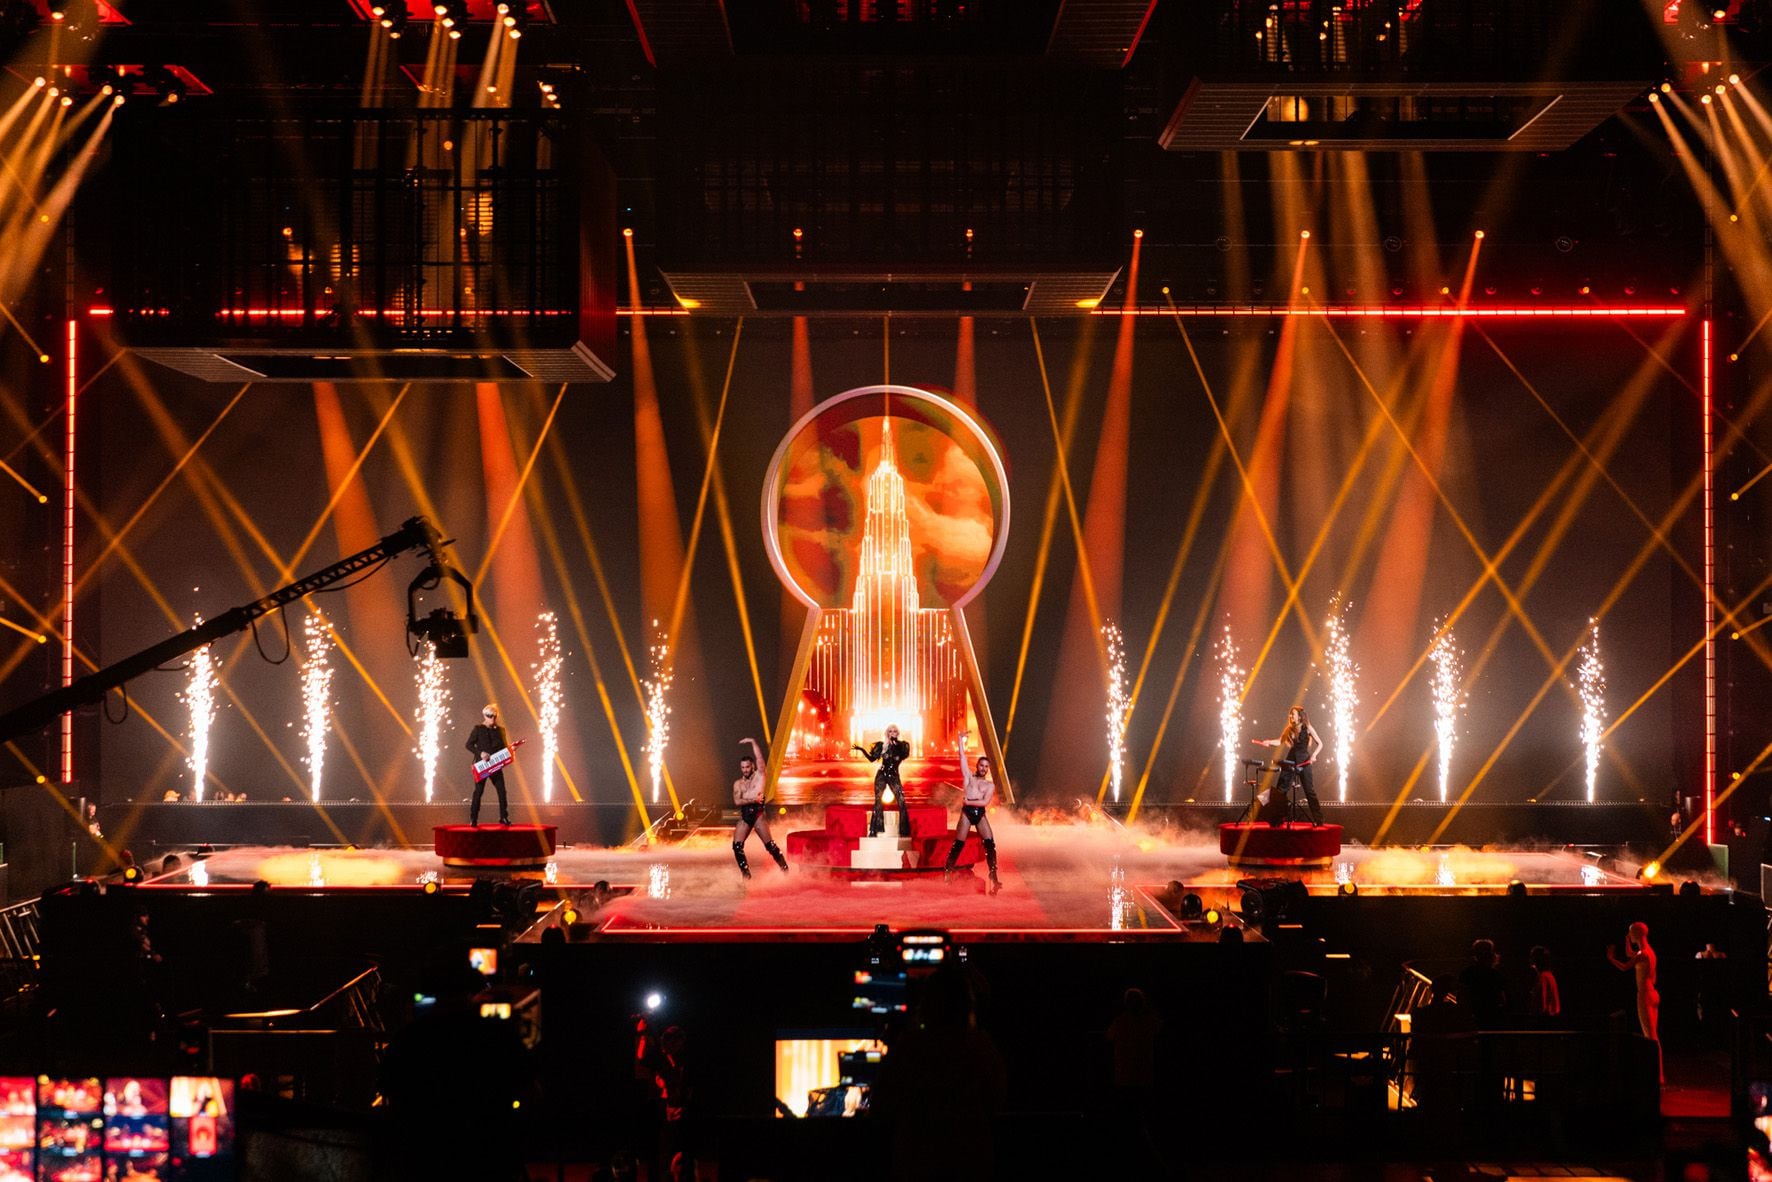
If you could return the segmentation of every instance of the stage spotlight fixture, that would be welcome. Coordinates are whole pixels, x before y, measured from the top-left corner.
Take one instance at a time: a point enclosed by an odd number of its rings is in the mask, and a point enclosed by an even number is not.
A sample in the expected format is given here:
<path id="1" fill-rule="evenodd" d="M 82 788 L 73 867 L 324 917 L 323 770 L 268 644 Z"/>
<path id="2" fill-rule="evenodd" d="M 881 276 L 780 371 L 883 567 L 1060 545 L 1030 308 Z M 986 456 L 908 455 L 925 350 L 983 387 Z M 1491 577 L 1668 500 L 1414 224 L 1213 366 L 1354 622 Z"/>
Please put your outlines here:
<path id="1" fill-rule="evenodd" d="M 1687 879 L 1681 883 L 1677 889 L 1677 895 L 1682 898 L 1698 898 L 1701 893 L 1701 888 L 1698 882 L 1692 879 Z"/>
<path id="2" fill-rule="evenodd" d="M 1656 92 L 1651 92 L 1647 95 L 1649 103 L 1659 103 L 1659 96 Z"/>
<path id="3" fill-rule="evenodd" d="M 132 865 L 123 869 L 121 876 L 122 883 L 133 885 L 142 881 L 144 877 L 144 873 L 140 867 Z"/>
<path id="4" fill-rule="evenodd" d="M 422 892 L 426 895 L 434 895 L 440 892 L 440 883 L 433 879 L 428 879 L 423 883 Z"/>
<path id="5" fill-rule="evenodd" d="M 653 991 L 646 994 L 644 1001 L 645 1008 L 650 1012 L 658 1010 L 664 1003 L 664 996 L 659 991 Z"/>
<path id="6" fill-rule="evenodd" d="M 1652 880 L 1659 875 L 1661 869 L 1661 865 L 1658 860 L 1652 860 L 1639 869 L 1639 877 L 1646 881 Z"/>
<path id="7" fill-rule="evenodd" d="M 176 105 L 189 93 L 185 83 L 180 79 L 166 66 L 158 66 L 146 72 L 147 81 L 162 104 L 167 105 Z"/>
<path id="8" fill-rule="evenodd" d="M 45 0 L 50 20 L 56 24 L 65 24 L 71 0 Z"/>
<path id="9" fill-rule="evenodd" d="M 1223 928 L 1219 935 L 1219 943 L 1224 944 L 1239 944 L 1244 942 L 1244 934 L 1241 928 L 1232 926 Z"/>
<path id="10" fill-rule="evenodd" d="M 1203 911 L 1200 917 L 1201 921 L 1209 927 L 1217 927 L 1221 925 L 1224 917 L 1222 912 L 1217 908 L 1208 908 Z"/>
<path id="11" fill-rule="evenodd" d="M 1728 78 L 1729 85 L 1738 86 L 1741 80 L 1739 74 L 1732 74 Z"/>
<path id="12" fill-rule="evenodd" d="M 576 908 L 568 906 L 562 913 L 562 921 L 569 926 L 577 924 L 580 918 L 580 913 Z"/>
<path id="13" fill-rule="evenodd" d="M 796 242 L 803 240 L 804 234 L 803 228 L 799 227 L 795 227 L 792 231 L 792 236 Z"/>
<path id="14" fill-rule="evenodd" d="M 1700 102 L 1705 105 L 1710 105 L 1712 101 L 1712 96 L 1709 94 L 1700 95 Z"/>
<path id="15" fill-rule="evenodd" d="M 1521 880 L 1515 879 L 1509 882 L 1506 888 L 1506 895 L 1510 898 L 1525 898 L 1527 894 L 1527 889 L 1525 884 Z"/>
<path id="16" fill-rule="evenodd" d="M 1359 893 L 1359 887 L 1357 883 L 1350 879 L 1342 882 L 1338 886 L 1338 894 L 1344 897 L 1356 897 Z"/>
<path id="17" fill-rule="evenodd" d="M 1477 240 L 1483 240 L 1485 237 L 1485 231 L 1479 229 L 1474 232 L 1474 238 Z"/>
<path id="18" fill-rule="evenodd" d="M 1203 917 L 1205 910 L 1201 896 L 1193 892 L 1188 892 L 1181 897 L 1179 909 L 1180 917 L 1185 920 L 1197 920 Z"/>
<path id="19" fill-rule="evenodd" d="M 1301 240 L 1308 240 L 1311 236 L 1311 232 L 1307 229 L 1300 230 L 1300 236 Z"/>
<path id="20" fill-rule="evenodd" d="M 253 883 L 251 889 L 254 894 L 261 895 L 268 895 L 271 889 L 271 885 L 267 880 L 259 879 Z"/>
<path id="21" fill-rule="evenodd" d="M 1140 240 L 1144 237 L 1144 232 L 1142 228 L 1138 228 L 1133 230 L 1133 236 L 1135 240 Z"/>

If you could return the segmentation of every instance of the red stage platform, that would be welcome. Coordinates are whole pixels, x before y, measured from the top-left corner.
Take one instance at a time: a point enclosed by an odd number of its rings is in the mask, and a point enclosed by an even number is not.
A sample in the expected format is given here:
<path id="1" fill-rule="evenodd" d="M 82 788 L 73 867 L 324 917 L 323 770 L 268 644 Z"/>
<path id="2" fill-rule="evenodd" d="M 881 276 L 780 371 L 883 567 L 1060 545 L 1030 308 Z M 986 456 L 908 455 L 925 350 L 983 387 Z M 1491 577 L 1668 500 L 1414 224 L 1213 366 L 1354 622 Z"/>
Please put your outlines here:
<path id="1" fill-rule="evenodd" d="M 541 866 L 555 855 L 557 826 L 528 824 L 471 826 L 464 824 L 434 826 L 434 850 L 447 866 L 492 869 L 527 869 Z"/>
<path id="2" fill-rule="evenodd" d="M 791 863 L 829 870 L 836 875 L 864 880 L 877 880 L 942 871 L 954 837 L 946 807 L 909 803 L 910 832 L 904 835 L 908 840 L 901 867 L 889 869 L 853 867 L 851 859 L 867 832 L 872 805 L 840 803 L 825 807 L 822 829 L 792 831 L 786 837 L 786 849 Z M 983 845 L 975 831 L 969 834 L 956 865 L 963 868 L 983 861 Z"/>
<path id="3" fill-rule="evenodd" d="M 1274 866 L 1315 867 L 1326 866 L 1340 853 L 1342 844 L 1342 826 L 1329 824 L 1314 826 L 1298 824 L 1275 826 L 1263 823 L 1237 822 L 1219 826 L 1219 848 L 1233 866 Z"/>

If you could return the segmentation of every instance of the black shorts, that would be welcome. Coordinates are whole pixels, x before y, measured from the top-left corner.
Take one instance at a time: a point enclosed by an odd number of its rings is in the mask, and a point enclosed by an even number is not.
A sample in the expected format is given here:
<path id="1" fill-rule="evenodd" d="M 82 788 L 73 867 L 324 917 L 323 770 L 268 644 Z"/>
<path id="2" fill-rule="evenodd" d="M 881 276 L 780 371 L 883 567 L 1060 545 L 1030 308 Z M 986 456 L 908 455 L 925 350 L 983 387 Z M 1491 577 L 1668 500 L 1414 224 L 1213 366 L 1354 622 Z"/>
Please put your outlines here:
<path id="1" fill-rule="evenodd" d="M 753 828 L 764 812 L 766 806 L 762 803 L 748 803 L 738 805 L 742 823 Z"/>
<path id="2" fill-rule="evenodd" d="M 985 818 L 986 806 L 963 805 L 962 812 L 966 820 L 975 827 Z"/>

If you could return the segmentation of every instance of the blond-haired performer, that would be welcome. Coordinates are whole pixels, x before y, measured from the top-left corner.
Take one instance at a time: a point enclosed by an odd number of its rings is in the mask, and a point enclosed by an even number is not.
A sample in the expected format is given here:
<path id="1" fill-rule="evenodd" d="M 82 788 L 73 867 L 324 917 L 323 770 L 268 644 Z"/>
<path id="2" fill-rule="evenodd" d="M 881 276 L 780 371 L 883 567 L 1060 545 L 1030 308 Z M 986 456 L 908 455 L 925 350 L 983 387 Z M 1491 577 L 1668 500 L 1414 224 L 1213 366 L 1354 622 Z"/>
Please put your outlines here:
<path id="1" fill-rule="evenodd" d="M 466 746 L 477 762 L 510 745 L 505 730 L 499 722 L 499 712 L 496 704 L 489 703 L 483 708 L 481 723 L 472 728 Z M 497 791 L 499 806 L 499 825 L 509 825 L 507 792 L 502 769 L 476 782 L 470 804 L 470 824 L 477 826 L 482 797 L 486 785 L 489 781 Z"/>

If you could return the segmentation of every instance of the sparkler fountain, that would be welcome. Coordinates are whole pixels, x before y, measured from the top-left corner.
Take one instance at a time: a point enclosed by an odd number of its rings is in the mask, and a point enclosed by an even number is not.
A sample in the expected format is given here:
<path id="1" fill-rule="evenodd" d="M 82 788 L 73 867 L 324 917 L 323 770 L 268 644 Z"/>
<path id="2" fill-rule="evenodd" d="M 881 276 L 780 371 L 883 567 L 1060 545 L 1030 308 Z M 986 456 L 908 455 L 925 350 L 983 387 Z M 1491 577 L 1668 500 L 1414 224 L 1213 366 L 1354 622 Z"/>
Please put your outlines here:
<path id="1" fill-rule="evenodd" d="M 1239 778 L 1238 771 L 1241 748 L 1242 722 L 1240 708 L 1243 673 L 1237 663 L 1236 648 L 1227 623 L 1217 646 L 1221 693 L 1219 714 L 1225 786 L 1225 801 L 1229 804 L 1234 798 Z"/>
<path id="2" fill-rule="evenodd" d="M 1597 619 L 1589 619 L 1590 633 L 1588 641 L 1581 647 L 1581 659 L 1578 671 L 1578 691 L 1582 707 L 1580 734 L 1585 756 L 1586 798 L 1590 804 L 1595 801 L 1597 776 L 1604 724 L 1605 677 L 1600 651 Z"/>
<path id="3" fill-rule="evenodd" d="M 330 689 L 333 673 L 328 658 L 332 643 L 328 627 L 323 617 L 316 613 L 308 616 L 305 632 L 305 661 L 300 672 L 304 712 L 303 735 L 307 748 L 306 763 L 309 771 L 312 797 L 315 803 L 320 802 L 327 732 L 329 727 Z"/>
<path id="4" fill-rule="evenodd" d="M 537 680 L 538 727 L 540 732 L 542 768 L 542 794 L 544 803 L 550 802 L 558 750 L 558 735 L 562 706 L 561 668 L 562 660 L 556 617 L 552 611 L 543 611 L 537 621 L 540 660 L 532 667 Z M 654 771 L 654 797 L 656 801 L 658 773 Z"/>
<path id="5" fill-rule="evenodd" d="M 180 696 L 190 713 L 190 750 L 189 765 L 193 774 L 193 800 L 202 802 L 205 792 L 210 734 L 218 706 L 216 692 L 219 687 L 211 646 L 206 645 L 194 652 L 189 665 L 189 678 L 186 691 Z M 200 615 L 195 622 L 202 624 Z"/>
<path id="6" fill-rule="evenodd" d="M 1330 700 L 1334 741 L 1334 757 L 1338 774 L 1340 801 L 1347 802 L 1352 752 L 1356 735 L 1357 679 L 1359 668 L 1350 657 L 1350 639 L 1345 620 L 1346 606 L 1338 595 L 1331 600 L 1325 654 L 1330 681 Z"/>
<path id="7" fill-rule="evenodd" d="M 1461 656 L 1449 628 L 1443 626 L 1438 629 L 1429 654 L 1434 670 L 1431 684 L 1435 717 L 1434 725 L 1437 742 L 1441 803 L 1447 801 L 1452 753 L 1456 737 L 1457 715 L 1463 704 L 1460 663 Z"/>
<path id="8" fill-rule="evenodd" d="M 448 723 L 449 712 L 447 684 L 442 660 L 438 657 L 434 644 L 427 640 L 420 642 L 418 671 L 416 677 L 418 708 L 416 717 L 418 740 L 416 752 L 424 771 L 424 798 L 427 804 L 433 801 L 436 770 L 441 750 L 441 736 Z"/>
<path id="9" fill-rule="evenodd" d="M 1125 752 L 1125 735 L 1129 711 L 1126 677 L 1124 642 L 1117 625 L 1110 621 L 1102 626 L 1108 661 L 1108 686 L 1106 720 L 1110 775 L 1113 798 L 1116 803 L 1120 802 Z"/>
<path id="10" fill-rule="evenodd" d="M 674 673 L 668 665 L 669 647 L 660 633 L 658 642 L 650 647 L 651 675 L 645 682 L 648 735 L 646 751 L 651 779 L 653 804 L 659 802 L 669 735 L 670 708 L 668 702 L 668 694 Z M 657 628 L 656 619 L 652 624 Z"/>

